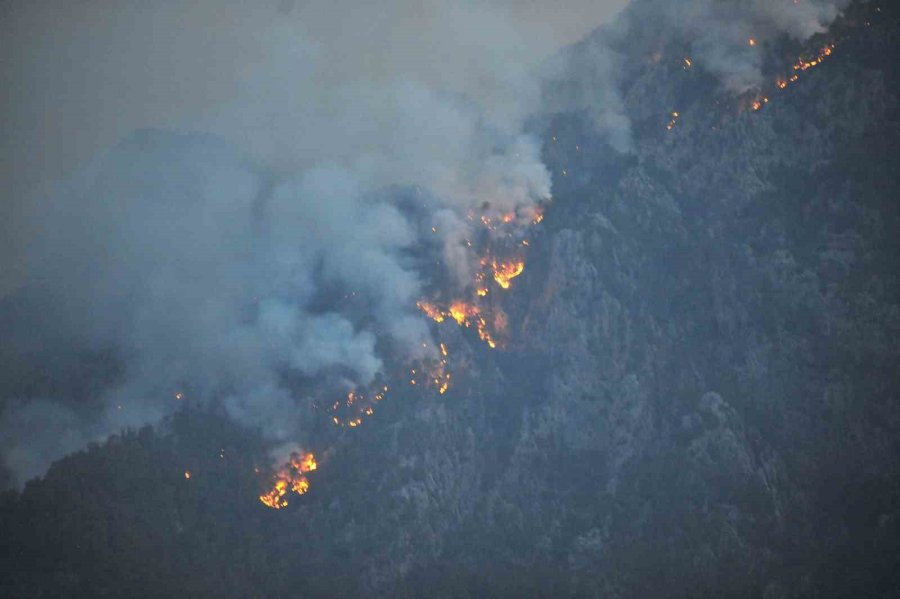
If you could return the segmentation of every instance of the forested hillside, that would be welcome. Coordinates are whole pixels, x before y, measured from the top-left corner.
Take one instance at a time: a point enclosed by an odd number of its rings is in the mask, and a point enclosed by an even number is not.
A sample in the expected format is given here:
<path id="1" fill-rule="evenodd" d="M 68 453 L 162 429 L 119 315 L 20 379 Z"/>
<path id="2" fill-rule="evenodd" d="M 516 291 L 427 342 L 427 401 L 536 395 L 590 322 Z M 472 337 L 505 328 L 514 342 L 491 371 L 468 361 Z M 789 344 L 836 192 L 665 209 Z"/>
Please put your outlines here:
<path id="1" fill-rule="evenodd" d="M 359 428 L 332 428 L 327 413 L 310 436 L 321 467 L 309 474 L 310 490 L 279 511 L 266 509 L 257 498 L 269 485 L 270 465 L 264 438 L 201 406 L 187 407 L 158 426 L 124 433 L 57 462 L 46 475 L 2 496 L 0 594 L 12 597 L 356 597 L 890 597 L 900 588 L 900 224 L 900 12 L 876 1 L 855 5 L 826 32 L 801 45 L 786 39 L 769 49 L 764 69 L 772 88 L 745 96 L 725 90 L 699 68 L 686 68 L 684 40 L 662 37 L 619 48 L 628 66 L 621 93 L 634 135 L 631 149 L 614 149 L 581 112 L 542 115 L 534 120 L 553 179 L 553 200 L 528 247 L 528 265 L 504 300 L 510 324 L 508 346 L 491 352 L 470 329 L 452 329 L 454 385 L 443 395 L 397 391 Z M 823 59 L 813 68 L 793 70 L 798 56 Z M 590 52 L 591 38 L 569 51 Z"/>

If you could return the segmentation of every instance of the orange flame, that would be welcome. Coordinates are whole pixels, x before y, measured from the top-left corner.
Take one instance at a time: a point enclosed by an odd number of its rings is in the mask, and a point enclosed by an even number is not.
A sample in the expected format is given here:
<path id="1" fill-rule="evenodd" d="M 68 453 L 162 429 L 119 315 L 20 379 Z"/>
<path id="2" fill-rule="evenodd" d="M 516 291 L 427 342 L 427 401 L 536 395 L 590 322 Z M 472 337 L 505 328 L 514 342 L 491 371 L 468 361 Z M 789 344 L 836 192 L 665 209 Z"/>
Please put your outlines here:
<path id="1" fill-rule="evenodd" d="M 774 84 L 780 90 L 785 90 L 792 84 L 797 82 L 800 78 L 800 74 L 823 63 L 827 57 L 832 55 L 836 46 L 833 42 L 822 47 L 815 56 L 809 59 L 799 57 L 792 67 L 793 73 L 788 77 L 781 77 L 775 80 Z M 764 95 L 755 99 L 751 102 L 750 107 L 753 111 L 759 111 L 763 106 L 769 102 L 769 98 Z"/>
<path id="2" fill-rule="evenodd" d="M 445 318 L 445 314 L 439 309 L 431 303 L 422 301 L 417 302 L 417 307 L 430 318 L 437 323 L 442 323 Z"/>
<path id="3" fill-rule="evenodd" d="M 377 387 L 377 390 L 367 392 L 353 391 L 348 392 L 345 400 L 335 401 L 330 407 L 332 423 L 336 426 L 346 426 L 355 428 L 361 425 L 366 417 L 372 416 L 374 412 L 373 404 L 382 401 L 389 390 L 388 385 Z M 343 410 L 346 417 L 342 419 L 337 413 Z M 347 408 L 352 412 L 355 416 L 346 415 Z"/>
<path id="4" fill-rule="evenodd" d="M 802 72 L 815 67 L 823 63 L 826 58 L 831 56 L 836 46 L 834 43 L 829 43 L 821 48 L 817 55 L 812 58 L 807 60 L 802 57 L 798 58 L 798 60 L 793 66 L 793 70 Z"/>
<path id="5" fill-rule="evenodd" d="M 448 308 L 444 310 L 431 303 L 422 301 L 417 303 L 418 308 L 435 322 L 442 323 L 447 318 L 452 318 L 458 326 L 468 328 L 476 328 L 480 339 L 493 349 L 499 344 L 489 329 L 487 322 L 480 309 L 477 305 L 460 300 L 456 300 Z M 410 384 L 416 384 L 412 380 Z"/>
<path id="6" fill-rule="evenodd" d="M 495 281 L 504 289 L 510 288 L 510 281 L 521 274 L 524 269 L 524 262 L 520 260 L 505 262 L 497 262 L 495 259 L 492 263 L 493 276 Z"/>
<path id="7" fill-rule="evenodd" d="M 265 505 L 273 509 L 280 509 L 288 505 L 287 494 L 291 490 L 301 496 L 309 491 L 309 482 L 305 474 L 317 469 L 317 463 L 313 454 L 309 453 L 304 454 L 292 453 L 288 462 L 273 475 L 274 481 L 272 488 L 266 493 L 259 496 L 259 500 Z"/>
<path id="8" fill-rule="evenodd" d="M 680 116 L 679 112 L 673 111 L 671 114 L 671 118 L 667 126 L 667 130 L 673 130 L 677 123 Z"/>

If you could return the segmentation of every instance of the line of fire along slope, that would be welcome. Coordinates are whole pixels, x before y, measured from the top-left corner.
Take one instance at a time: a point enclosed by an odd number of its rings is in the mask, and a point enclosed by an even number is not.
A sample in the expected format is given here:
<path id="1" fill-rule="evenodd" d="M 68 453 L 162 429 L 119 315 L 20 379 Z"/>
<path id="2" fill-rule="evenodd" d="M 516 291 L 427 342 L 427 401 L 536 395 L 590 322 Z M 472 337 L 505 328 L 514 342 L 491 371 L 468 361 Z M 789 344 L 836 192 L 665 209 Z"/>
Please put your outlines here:
<path id="1" fill-rule="evenodd" d="M 837 46 L 837 42 L 830 42 L 822 46 L 815 54 L 799 57 L 792 66 L 789 74 L 776 78 L 770 91 L 752 92 L 739 97 L 739 107 L 741 111 L 749 109 L 754 112 L 759 111 L 769 103 L 775 91 L 784 91 L 801 79 L 802 74 L 820 65 L 833 54 Z M 666 131 L 673 131 L 678 124 L 681 114 L 677 111 L 670 112 L 670 118 L 666 125 Z M 693 61 L 687 56 L 683 61 L 683 69 L 688 70 L 693 69 Z"/>
<path id="2" fill-rule="evenodd" d="M 500 239 L 506 243 L 486 243 L 477 260 L 478 268 L 466 297 L 443 303 L 435 301 L 420 300 L 416 305 L 425 315 L 437 324 L 451 322 L 462 328 L 475 330 L 480 340 L 491 349 L 501 348 L 507 327 L 506 315 L 497 303 L 488 299 L 493 292 L 510 290 L 514 279 L 523 273 L 525 266 L 524 251 L 530 244 L 521 231 L 522 215 L 514 213 L 501 214 L 497 219 L 484 214 L 477 216 L 472 211 L 466 216 L 470 221 L 480 223 L 488 233 L 488 239 Z M 277 510 L 288 505 L 287 495 L 292 492 L 303 496 L 309 489 L 309 481 L 305 473 L 318 469 L 313 453 L 296 453 L 274 473 L 272 487 L 258 498 L 266 506 Z M 350 390 L 344 398 L 335 401 L 328 411 L 333 425 L 355 429 L 375 413 L 375 406 L 385 399 L 390 389 L 389 385 L 378 383 L 372 391 Z M 449 350 L 445 342 L 439 342 L 435 358 L 421 360 L 409 367 L 408 380 L 411 387 L 434 389 L 440 395 L 446 394 L 453 378 L 448 366 Z M 543 208 L 538 207 L 526 215 L 529 228 L 543 221 Z M 467 239 L 466 246 L 476 252 L 476 244 Z"/>
<path id="3" fill-rule="evenodd" d="M 828 57 L 832 56 L 836 47 L 836 42 L 831 42 L 826 44 L 816 53 L 809 57 L 799 57 L 793 65 L 790 74 L 782 76 L 776 79 L 774 83 L 774 88 L 783 91 L 800 80 L 802 74 L 822 64 Z M 749 109 L 755 112 L 760 110 L 770 102 L 770 93 L 764 93 L 755 94 L 749 102 Z"/>
<path id="4" fill-rule="evenodd" d="M 739 108 L 742 112 L 748 110 L 755 112 L 761 111 L 764 107 L 770 103 L 777 93 L 785 91 L 800 80 L 804 74 L 822 64 L 833 55 L 842 40 L 834 39 L 812 52 L 799 56 L 788 72 L 774 79 L 769 89 L 746 94 L 738 98 Z M 677 111 L 672 111 L 665 130 L 672 131 L 677 127 L 681 114 Z M 681 65 L 685 72 L 695 67 L 692 57 L 683 57 Z M 749 38 L 747 42 L 748 46 L 755 48 L 761 46 L 755 38 Z M 858 21 L 858 24 L 867 27 L 871 26 L 871 19 L 867 17 Z M 880 7 L 871 7 L 871 15 L 881 13 Z"/>

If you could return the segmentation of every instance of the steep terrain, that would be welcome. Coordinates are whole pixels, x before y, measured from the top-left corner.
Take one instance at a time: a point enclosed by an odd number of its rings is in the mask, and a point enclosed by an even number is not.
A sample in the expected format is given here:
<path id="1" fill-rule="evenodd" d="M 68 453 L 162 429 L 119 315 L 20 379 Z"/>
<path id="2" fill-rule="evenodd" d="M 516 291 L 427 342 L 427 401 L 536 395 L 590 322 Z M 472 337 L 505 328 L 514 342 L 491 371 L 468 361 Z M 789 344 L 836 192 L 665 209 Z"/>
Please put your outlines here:
<path id="1" fill-rule="evenodd" d="M 900 383 L 900 236 L 900 116 L 897 9 L 864 3 L 807 46 L 773 48 L 767 62 L 773 82 L 802 53 L 839 39 L 832 56 L 786 89 L 773 92 L 761 110 L 724 91 L 700 71 L 685 68 L 679 40 L 629 46 L 623 99 L 634 129 L 634 151 L 619 154 L 577 113 L 543 118 L 544 157 L 554 176 L 554 201 L 529 249 L 529 265 L 504 300 L 512 328 L 509 348 L 495 352 L 453 328 L 442 332 L 453 340 L 454 386 L 441 398 L 400 392 L 360 429 L 319 430 L 311 436 L 323 450 L 310 492 L 279 511 L 268 511 L 256 501 L 266 460 L 260 439 L 209 414 L 187 410 L 160 428 L 127 434 L 58 462 L 45 477 L 3 497 L 3 590 L 10 596 L 409 596 L 462 597 L 890 596 L 900 585 L 900 411 L 896 404 Z"/>

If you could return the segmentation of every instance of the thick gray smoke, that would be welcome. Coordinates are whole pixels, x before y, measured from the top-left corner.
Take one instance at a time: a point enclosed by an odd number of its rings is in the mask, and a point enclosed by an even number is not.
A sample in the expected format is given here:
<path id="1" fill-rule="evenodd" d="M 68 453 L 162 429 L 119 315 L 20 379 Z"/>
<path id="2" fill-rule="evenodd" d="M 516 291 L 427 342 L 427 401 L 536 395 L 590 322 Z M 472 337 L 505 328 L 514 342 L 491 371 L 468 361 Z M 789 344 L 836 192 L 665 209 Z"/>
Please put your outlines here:
<path id="1" fill-rule="evenodd" d="M 178 405 L 174 394 L 224 401 L 228 411 L 244 422 L 261 425 L 276 439 L 297 432 L 291 416 L 299 412 L 281 378 L 286 371 L 313 377 L 337 368 L 348 380 L 365 385 L 383 367 L 374 347 L 379 334 L 411 352 L 428 338 L 427 328 L 410 311 L 420 287 L 414 271 L 404 268 L 399 253 L 415 239 L 409 225 L 392 205 L 369 200 L 355 175 L 339 167 L 318 166 L 271 187 L 267 177 L 217 138 L 146 131 L 136 133 L 104 155 L 46 202 L 32 233 L 35 242 L 26 258 L 27 280 L 20 295 L 7 298 L 7 303 L 27 302 L 29 310 L 7 325 L 8 339 L 19 352 L 56 360 L 60 355 L 112 351 L 124 368 L 101 390 L 87 428 L 74 438 L 101 436 L 124 426 L 152 422 Z M 341 293 L 355 292 L 366 304 L 367 325 L 355 323 L 349 311 L 314 307 L 325 285 Z M 22 418 L 37 418 L 38 410 L 32 403 L 7 408 L 4 442 L 26 435 L 28 444 L 56 431 L 39 426 L 13 428 Z M 48 413 L 56 421 L 79 421 L 62 406 Z"/>
<path id="2" fill-rule="evenodd" d="M 550 197 L 550 183 L 537 140 L 523 132 L 523 120 L 538 109 L 540 85 L 531 68 L 564 41 L 533 12 L 506 2 L 359 3 L 281 2 L 271 7 L 235 0 L 224 3 L 86 3 L 77 9 L 42 1 L 33 8 L 6 6 L 6 21 L 31 32 L 42 44 L 15 33 L 31 70 L 22 79 L 45 93 L 27 99 L 39 106 L 54 89 L 69 96 L 54 109 L 93 115 L 97 102 L 110 108 L 69 131 L 80 147 L 97 145 L 91 134 L 110 127 L 125 137 L 58 185 L 46 185 L 26 203 L 12 201 L 4 227 L 17 241 L 11 258 L 4 259 L 2 309 L 4 369 L 0 452 L 18 482 L 42 472 L 53 458 L 126 427 L 157 421 L 186 400 L 214 401 L 241 423 L 261 427 L 273 441 L 302 440 L 306 385 L 365 386 L 386 369 L 385 359 L 412 360 L 434 351 L 427 325 L 415 306 L 425 282 L 422 247 L 436 247 L 449 269 L 448 285 L 470 284 L 474 257 L 461 249 L 472 234 L 468 211 L 518 212 L 525 223 L 538 203 Z M 27 130 L 25 101 L 4 110 L 15 134 Z M 415 192 L 415 206 L 402 208 L 396 196 Z M 45 146 L 50 157 L 66 144 Z"/>

